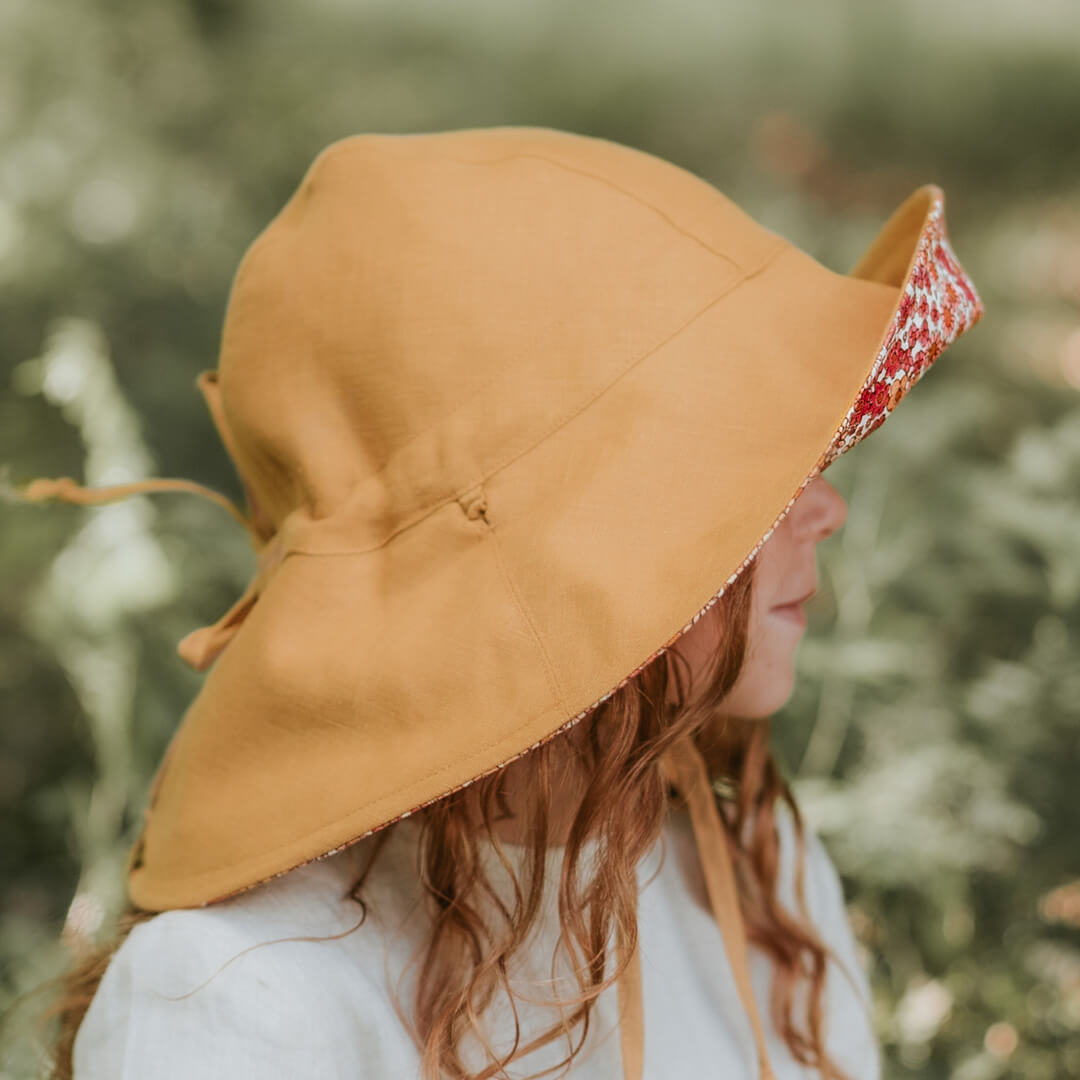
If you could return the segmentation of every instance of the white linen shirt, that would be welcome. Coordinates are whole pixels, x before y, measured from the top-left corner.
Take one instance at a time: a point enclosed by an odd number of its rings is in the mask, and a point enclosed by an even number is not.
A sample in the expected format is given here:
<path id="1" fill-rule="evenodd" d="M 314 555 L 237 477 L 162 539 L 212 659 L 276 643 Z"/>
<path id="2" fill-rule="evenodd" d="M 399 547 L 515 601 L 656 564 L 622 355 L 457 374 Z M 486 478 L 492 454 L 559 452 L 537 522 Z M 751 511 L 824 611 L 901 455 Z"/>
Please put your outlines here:
<path id="1" fill-rule="evenodd" d="M 408 1011 L 418 965 L 405 969 L 425 927 L 416 867 L 417 820 L 406 818 L 395 826 L 361 892 L 370 907 L 365 921 L 353 932 L 331 940 L 279 940 L 339 935 L 360 922 L 360 907 L 344 895 L 365 864 L 374 836 L 210 907 L 165 912 L 137 926 L 114 954 L 73 1045 L 76 1080 L 421 1080 L 419 1053 L 394 1009 L 391 995 L 399 977 L 402 1006 Z M 742 1008 L 718 927 L 710 910 L 686 810 L 671 810 L 658 844 L 639 863 L 639 928 L 643 987 L 645 1080 L 684 1080 L 707 1077 L 757 1080 L 757 1055 L 749 1020 Z M 813 924 L 852 974 L 853 985 L 829 958 L 825 988 L 826 1046 L 833 1060 L 857 1080 L 880 1080 L 882 1063 L 870 1016 L 870 991 L 847 916 L 838 874 L 819 837 L 807 826 L 806 898 Z M 558 936 L 557 883 L 563 848 L 551 848 L 540 920 L 511 974 L 516 994 L 573 994 L 578 987 L 564 959 L 551 979 L 552 952 Z M 621 1080 L 616 988 L 612 986 L 597 998 L 584 1048 L 567 1073 L 576 1080 Z M 769 1006 L 771 959 L 751 943 L 749 950 L 750 975 L 777 1080 L 810 1080 L 820 1074 L 796 1062 L 773 1026 Z M 787 806 L 778 803 L 776 816 L 780 848 L 779 897 L 794 915 L 795 826 Z M 510 1064 L 506 1075 L 517 1080 L 559 1063 L 569 1051 L 561 1037 Z M 507 1051 L 513 1039 L 513 1015 L 503 994 L 485 1015 L 485 1031 L 498 1051 Z M 555 1010 L 518 999 L 523 1045 L 559 1018 Z M 510 882 L 492 848 L 484 846 L 485 861 L 505 899 Z M 462 1043 L 466 1063 L 478 1069 L 488 1062 L 476 1042 Z M 801 1021 L 805 983 L 797 988 L 795 1017 Z M 519 865 L 525 849 L 503 845 Z"/>

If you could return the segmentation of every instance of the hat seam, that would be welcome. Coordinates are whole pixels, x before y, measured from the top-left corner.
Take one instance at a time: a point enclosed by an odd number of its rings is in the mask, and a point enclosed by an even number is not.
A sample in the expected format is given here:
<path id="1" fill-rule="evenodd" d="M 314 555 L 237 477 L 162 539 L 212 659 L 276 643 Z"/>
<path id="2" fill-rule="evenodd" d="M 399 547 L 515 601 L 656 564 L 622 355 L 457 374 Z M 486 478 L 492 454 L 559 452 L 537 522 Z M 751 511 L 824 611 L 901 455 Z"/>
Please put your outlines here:
<path id="1" fill-rule="evenodd" d="M 495 559 L 506 587 L 518 611 L 519 615 L 529 628 L 535 643 L 541 655 L 552 691 L 563 715 L 569 711 L 564 694 L 558 680 L 555 669 L 546 646 L 536 624 L 522 596 L 519 592 L 510 575 L 503 558 L 495 527 L 491 525 L 487 529 Z"/>
<path id="2" fill-rule="evenodd" d="M 545 162 L 566 172 L 591 179 L 650 209 L 660 217 L 674 230 L 747 276 L 757 271 L 756 263 L 747 267 L 714 247 L 701 237 L 675 222 L 663 209 L 643 196 L 623 187 L 604 175 L 571 165 L 557 158 L 542 154 L 525 151 L 505 153 L 494 157 L 465 157 L 443 151 L 438 146 L 431 146 L 427 155 L 467 165 L 492 164 L 515 159 L 530 159 Z M 315 166 L 331 151 L 338 155 L 358 156 L 371 158 L 370 136 L 354 135 L 342 139 L 324 148 L 317 156 L 305 174 L 304 179 L 315 170 Z M 715 197 L 731 201 L 715 184 L 683 167 L 675 165 L 689 179 L 705 185 Z M 611 144 L 611 140 L 588 136 L 598 142 Z M 403 137 L 391 134 L 393 140 Z M 540 128 L 551 132 L 556 129 Z"/>
<path id="3" fill-rule="evenodd" d="M 549 438 L 594 405 L 615 385 L 704 316 L 713 306 L 729 297 L 744 283 L 765 270 L 785 251 L 792 246 L 782 238 L 778 238 L 778 243 L 770 248 L 765 258 L 750 271 L 744 272 L 662 340 L 623 367 L 617 374 L 569 413 L 558 418 L 527 446 L 502 457 L 480 474 L 473 477 L 436 502 L 417 510 L 414 515 L 379 542 L 367 547 L 328 551 L 309 550 L 302 547 L 290 547 L 290 553 L 311 556 L 360 555 L 379 550 L 401 533 L 414 527 L 446 505 L 459 500 L 475 488 L 486 483 L 504 468 L 535 450 Z M 368 479 L 379 476 L 389 466 L 388 462 Z M 431 425 L 425 432 L 433 429 L 437 425 Z"/>
<path id="4" fill-rule="evenodd" d="M 730 256 L 718 250 L 701 237 L 674 221 L 666 211 L 646 198 L 616 183 L 607 177 L 541 154 L 522 152 L 516 152 L 482 159 L 467 159 L 447 154 L 439 154 L 445 160 L 452 160 L 464 164 L 494 164 L 517 159 L 528 159 L 545 162 L 568 173 L 593 180 L 619 193 L 638 204 L 651 210 L 672 229 L 687 239 L 691 240 L 744 275 L 752 272 Z M 723 193 L 710 184 L 717 195 L 723 198 Z"/>

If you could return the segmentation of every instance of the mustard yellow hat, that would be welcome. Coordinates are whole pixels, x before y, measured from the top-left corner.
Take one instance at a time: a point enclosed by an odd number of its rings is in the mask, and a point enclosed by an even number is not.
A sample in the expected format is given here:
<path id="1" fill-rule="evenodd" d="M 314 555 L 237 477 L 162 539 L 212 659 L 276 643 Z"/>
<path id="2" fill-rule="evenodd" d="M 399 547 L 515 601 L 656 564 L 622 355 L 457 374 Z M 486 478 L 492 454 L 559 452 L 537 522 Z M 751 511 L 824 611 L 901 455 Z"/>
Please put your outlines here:
<path id="1" fill-rule="evenodd" d="M 498 768 L 570 727 L 677 641 L 738 577 L 810 480 L 882 422 L 948 344 L 980 318 L 984 307 L 947 240 L 942 189 L 926 183 L 902 201 L 849 275 L 836 273 L 755 221 L 714 186 L 670 162 L 604 139 L 537 127 L 506 126 L 417 134 L 364 134 L 338 140 L 316 156 L 294 194 L 247 251 L 232 283 L 218 365 L 196 379 L 248 496 L 249 514 L 193 481 L 159 479 L 95 490 L 66 479 L 33 481 L 22 496 L 99 503 L 137 492 L 187 489 L 222 501 L 250 530 L 259 566 L 246 592 L 215 625 L 194 631 L 179 646 L 185 661 L 209 673 L 178 728 L 159 771 L 130 870 L 130 897 L 151 911 L 212 903 L 351 843 Z M 757 1035 L 763 1075 L 770 1075 L 746 977 L 722 834 L 697 765 L 673 758 L 671 775 L 691 799 L 713 900 Z M 626 1075 L 640 1072 L 640 1003 L 634 967 L 626 972 Z"/>

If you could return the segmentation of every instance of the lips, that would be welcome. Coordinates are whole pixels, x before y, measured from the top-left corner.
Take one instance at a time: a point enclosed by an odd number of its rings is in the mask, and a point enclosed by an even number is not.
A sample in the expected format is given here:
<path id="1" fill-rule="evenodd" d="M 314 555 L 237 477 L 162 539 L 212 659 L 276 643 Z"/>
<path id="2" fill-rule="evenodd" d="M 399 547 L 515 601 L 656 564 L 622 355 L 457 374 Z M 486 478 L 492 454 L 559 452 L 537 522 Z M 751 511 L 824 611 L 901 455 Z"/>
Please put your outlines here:
<path id="1" fill-rule="evenodd" d="M 816 594 L 816 588 L 813 588 L 800 597 L 774 606 L 774 608 L 788 608 L 800 606 Z"/>
<path id="2" fill-rule="evenodd" d="M 807 624 L 807 615 L 805 610 L 800 604 L 791 604 L 774 607 L 771 612 L 778 619 L 792 622 L 803 629 Z"/>

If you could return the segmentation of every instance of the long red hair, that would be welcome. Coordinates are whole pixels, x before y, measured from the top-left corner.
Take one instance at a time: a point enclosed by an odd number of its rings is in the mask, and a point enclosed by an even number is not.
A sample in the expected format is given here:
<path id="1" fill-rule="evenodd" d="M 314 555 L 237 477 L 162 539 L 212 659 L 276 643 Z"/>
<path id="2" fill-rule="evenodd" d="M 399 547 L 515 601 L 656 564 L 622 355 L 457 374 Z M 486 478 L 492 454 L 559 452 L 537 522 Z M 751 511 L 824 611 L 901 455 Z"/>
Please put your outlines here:
<path id="1" fill-rule="evenodd" d="M 703 691 L 692 699 L 677 649 L 662 653 L 571 729 L 530 750 L 527 790 L 522 793 L 529 823 L 524 882 L 514 877 L 514 907 L 497 902 L 498 926 L 487 915 L 486 901 L 496 896 L 478 853 L 481 843 L 501 847 L 491 825 L 507 811 L 502 768 L 418 811 L 421 881 L 432 915 L 431 934 L 414 962 L 419 964 L 416 995 L 409 1010 L 393 1002 L 422 1055 L 424 1080 L 489 1080 L 520 1056 L 577 1028 L 577 1040 L 559 1066 L 568 1066 L 586 1041 L 593 1002 L 620 974 L 608 968 L 608 943 L 616 926 L 625 926 L 631 947 L 636 939 L 636 865 L 659 838 L 671 794 L 661 776 L 660 757 L 675 740 L 690 734 L 703 754 L 715 783 L 726 782 L 727 792 L 716 794 L 722 820 L 730 835 L 741 909 L 749 938 L 774 959 L 770 1006 L 773 1023 L 797 1061 L 817 1070 L 825 1080 L 851 1080 L 826 1054 L 822 1003 L 828 950 L 811 925 L 803 891 L 805 844 L 801 814 L 769 748 L 769 720 L 742 721 L 723 714 L 722 704 L 743 666 L 756 562 L 752 561 L 709 611 L 725 629 Z M 508 1054 L 496 1058 L 477 1021 L 498 993 L 509 993 L 508 962 L 527 940 L 542 901 L 552 803 L 554 757 L 569 745 L 586 781 L 567 839 L 557 891 L 561 932 L 557 945 L 572 958 L 580 993 L 561 1003 L 574 1008 L 569 1018 L 522 1047 L 516 1008 L 514 1045 Z M 111 942 L 87 952 L 60 981 L 61 995 L 49 1014 L 59 1016 L 53 1080 L 71 1080 L 74 1037 L 111 957 L 131 928 L 154 914 L 128 908 Z M 798 839 L 794 890 L 803 916 L 795 918 L 777 899 L 779 855 L 774 810 L 780 797 L 791 807 Z M 460 1054 L 461 1037 L 471 1027 L 489 1049 L 489 1063 L 481 1072 L 469 1071 Z M 350 895 L 364 912 L 363 887 L 394 824 L 374 835 L 370 856 Z M 810 981 L 804 1018 L 794 1017 L 795 987 L 803 977 Z M 591 875 L 583 875 L 582 852 L 593 844 L 601 854 Z M 667 703 L 672 678 L 678 704 Z"/>

